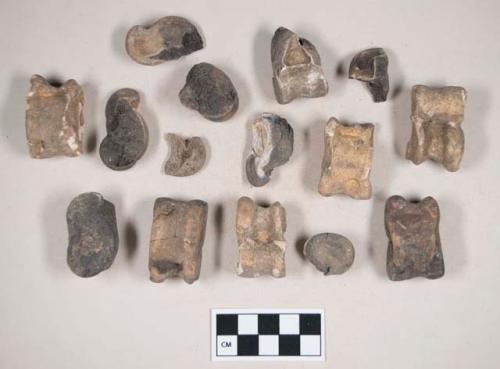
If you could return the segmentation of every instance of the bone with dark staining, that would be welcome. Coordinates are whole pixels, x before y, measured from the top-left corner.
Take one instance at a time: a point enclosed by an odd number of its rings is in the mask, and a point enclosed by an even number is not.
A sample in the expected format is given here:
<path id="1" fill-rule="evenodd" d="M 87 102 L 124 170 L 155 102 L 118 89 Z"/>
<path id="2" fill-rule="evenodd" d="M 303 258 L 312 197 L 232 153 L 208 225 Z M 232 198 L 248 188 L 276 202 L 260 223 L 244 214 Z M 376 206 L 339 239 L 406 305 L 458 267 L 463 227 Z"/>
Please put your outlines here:
<path id="1" fill-rule="evenodd" d="M 404 280 L 416 277 L 424 277 L 430 279 L 441 278 L 444 274 L 444 263 L 439 233 L 439 225 L 440 213 L 437 201 L 431 197 L 427 197 L 419 202 L 408 201 L 400 196 L 392 196 L 386 201 L 385 216 L 385 226 L 389 241 L 387 255 L 387 273 L 389 278 L 395 281 Z"/>
<path id="2" fill-rule="evenodd" d="M 252 147 L 251 152 L 246 161 L 246 171 L 247 177 L 250 183 L 255 186 L 262 186 L 266 184 L 270 181 L 270 176 L 273 169 L 286 163 L 289 159 L 293 151 L 293 145 L 294 133 L 292 128 L 284 118 L 274 114 L 264 113 L 252 124 Z"/>
<path id="3" fill-rule="evenodd" d="M 239 262 L 237 268 L 238 275 L 242 277 L 257 277 L 261 275 L 271 275 L 274 277 L 285 277 L 285 257 L 286 242 L 284 238 L 284 233 L 286 230 L 286 213 L 284 208 L 277 201 L 269 207 L 258 206 L 254 201 L 247 197 L 241 197 L 238 202 L 236 225 L 236 230 L 239 248 Z"/>
<path id="4" fill-rule="evenodd" d="M 174 134 L 168 133 L 167 138 L 170 154 L 165 166 L 165 173 L 169 175 L 181 177 L 193 175 L 194 174 L 201 170 L 206 160 L 206 151 L 204 143 L 200 137 L 184 138 Z"/>
<path id="5" fill-rule="evenodd" d="M 200 200 L 186 201 L 179 201 L 167 198 L 159 198 L 155 201 L 149 253 L 149 262 L 150 280 L 158 283 L 170 278 L 180 277 L 190 284 L 197 280 L 200 274 L 203 244 L 205 235 L 208 207 L 207 203 Z"/>
<path id="6" fill-rule="evenodd" d="M 375 102 L 381 102 L 386 101 L 389 90 L 388 63 L 388 57 L 383 48 L 370 48 L 359 53 L 352 59 L 349 70 L 349 78 L 359 80 L 366 83 L 374 101 Z"/>
<path id="7" fill-rule="evenodd" d="M 131 58 L 137 62 L 144 65 L 156 65 L 166 61 L 178 59 L 181 57 L 192 53 L 203 48 L 203 41 L 197 29 L 194 25 L 184 18 L 176 16 L 168 16 L 161 18 L 151 25 L 146 27 L 138 25 L 131 28 L 128 33 L 126 39 L 126 49 Z"/>
<path id="8" fill-rule="evenodd" d="M 304 246 L 304 255 L 317 269 L 326 275 L 333 275 L 345 273 L 350 268 L 353 263 L 355 254 L 354 248 L 351 242 L 345 237 L 341 235 L 332 233 L 320 233 L 307 240 Z"/>
<path id="9" fill-rule="evenodd" d="M 442 164 L 446 170 L 453 172 L 458 170 L 464 151 L 464 134 L 461 127 L 464 117 L 464 108 L 466 97 L 466 90 L 461 87 L 447 87 L 433 88 L 421 85 L 417 85 L 412 88 L 412 112 L 411 116 L 412 126 L 412 134 L 408 144 L 406 157 L 417 165 L 427 160 L 433 160 Z"/>
<path id="10" fill-rule="evenodd" d="M 184 106 L 197 111 L 207 119 L 216 122 L 226 121 L 234 115 L 238 108 L 239 102 L 237 92 L 231 80 L 222 70 L 208 63 L 201 63 L 193 66 L 186 77 L 186 82 L 179 94 L 180 101 Z"/>
<path id="11" fill-rule="evenodd" d="M 284 27 L 280 27 L 276 31 L 273 37 L 271 45 L 271 57 L 273 72 L 273 82 L 276 99 L 281 104 L 286 104 L 297 98 L 301 97 L 312 98 L 324 96 L 328 93 L 328 84 L 322 70 L 320 57 L 316 49 L 313 44 Z"/>
<path id="12" fill-rule="evenodd" d="M 117 91 L 110 97 L 107 103 L 105 112 L 107 136 L 102 140 L 99 151 L 101 159 L 106 166 L 114 170 L 125 170 L 130 168 L 142 157 L 146 150 L 148 143 L 148 132 L 146 124 L 144 120 L 137 110 L 140 100 L 138 92 L 129 88 L 125 88 Z"/>
<path id="13" fill-rule="evenodd" d="M 114 204 L 104 199 L 102 195 L 98 193 L 90 192 L 81 194 L 72 200 L 67 210 L 67 221 L 69 237 L 69 243 L 67 251 L 67 262 L 71 270 L 77 275 L 81 277 L 91 277 L 109 268 L 112 264 L 118 251 L 119 243 Z"/>
<path id="14" fill-rule="evenodd" d="M 59 86 L 51 85 L 44 77 L 34 74 L 31 78 L 31 88 L 26 100 L 27 104 L 26 111 L 26 135 L 29 153 L 32 158 L 48 158 L 59 155 L 72 157 L 79 156 L 83 151 L 83 143 L 82 143 L 84 123 L 83 113 L 84 97 L 83 89 L 75 80 L 71 79 Z"/>
<path id="15" fill-rule="evenodd" d="M 340 194 L 345 194 L 356 199 L 370 199 L 372 190 L 369 178 L 372 164 L 373 146 L 373 137 L 374 125 L 370 123 L 360 124 L 343 124 L 332 117 L 325 126 L 325 149 L 322 164 L 322 169 L 319 187 L 319 193 L 324 196 L 330 196 Z"/>

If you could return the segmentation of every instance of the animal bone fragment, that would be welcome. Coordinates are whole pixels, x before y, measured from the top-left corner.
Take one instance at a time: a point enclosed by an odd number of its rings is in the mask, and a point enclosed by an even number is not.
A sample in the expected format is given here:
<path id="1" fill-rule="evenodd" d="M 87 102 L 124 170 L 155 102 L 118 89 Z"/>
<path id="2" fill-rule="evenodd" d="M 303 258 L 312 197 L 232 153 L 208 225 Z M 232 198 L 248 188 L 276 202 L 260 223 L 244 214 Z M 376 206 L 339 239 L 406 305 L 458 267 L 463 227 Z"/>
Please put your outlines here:
<path id="1" fill-rule="evenodd" d="M 353 245 L 347 238 L 341 235 L 332 233 L 322 233 L 314 236 L 307 241 L 304 247 L 304 255 L 317 269 L 326 275 L 341 274 L 347 271 L 353 263 L 355 254 Z"/>
<path id="2" fill-rule="evenodd" d="M 368 88 L 373 98 L 374 102 L 381 102 L 386 101 L 389 89 L 388 64 L 388 57 L 383 48 L 370 48 L 355 55 L 351 62 L 349 70 L 349 78 L 366 82 Z"/>
<path id="3" fill-rule="evenodd" d="M 170 149 L 169 157 L 165 165 L 165 173 L 169 175 L 181 177 L 193 175 L 194 174 L 201 170 L 206 160 L 206 151 L 204 143 L 200 137 L 194 137 L 185 139 L 178 135 L 168 133 L 167 138 Z"/>

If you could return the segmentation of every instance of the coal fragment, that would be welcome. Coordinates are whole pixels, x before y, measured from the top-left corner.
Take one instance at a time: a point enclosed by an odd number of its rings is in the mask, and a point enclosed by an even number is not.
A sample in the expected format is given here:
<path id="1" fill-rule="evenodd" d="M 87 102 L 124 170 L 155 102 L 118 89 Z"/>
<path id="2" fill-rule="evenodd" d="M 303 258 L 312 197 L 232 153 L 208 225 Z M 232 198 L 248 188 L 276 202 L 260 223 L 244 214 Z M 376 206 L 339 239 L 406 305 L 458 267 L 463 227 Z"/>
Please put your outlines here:
<path id="1" fill-rule="evenodd" d="M 353 263 L 355 254 L 354 248 L 351 242 L 345 237 L 341 235 L 332 233 L 320 233 L 307 240 L 304 246 L 304 255 L 317 269 L 326 275 L 341 274 L 347 271 Z"/>
<path id="2" fill-rule="evenodd" d="M 32 75 L 31 80 L 31 88 L 26 100 L 27 104 L 26 113 L 26 134 L 29 153 L 32 158 L 48 158 L 58 155 L 63 155 L 71 157 L 78 156 L 83 153 L 83 145 L 82 140 L 84 123 L 83 114 L 84 97 L 83 88 L 72 78 L 60 86 L 52 85 L 43 77 L 39 75 Z"/>
<path id="3" fill-rule="evenodd" d="M 197 111 L 207 119 L 216 122 L 226 121 L 234 115 L 238 108 L 239 103 L 237 91 L 229 78 L 223 71 L 209 63 L 200 63 L 193 66 L 186 77 L 186 82 L 179 94 L 180 101 L 184 106 Z"/>
<path id="4" fill-rule="evenodd" d="M 388 64 L 388 57 L 383 48 L 371 48 L 362 51 L 353 57 L 349 70 L 349 78 L 366 82 L 368 88 L 372 96 L 374 102 L 381 102 L 386 101 L 389 89 Z"/>
<path id="5" fill-rule="evenodd" d="M 395 281 L 404 280 L 420 276 L 430 279 L 441 278 L 444 274 L 444 263 L 439 233 L 439 223 L 440 215 L 438 203 L 433 197 L 427 197 L 419 202 L 410 202 L 400 196 L 392 196 L 386 201 L 385 216 L 386 231 L 389 239 L 387 255 L 387 273 L 389 278 Z"/>
<path id="6" fill-rule="evenodd" d="M 112 264 L 118 251 L 119 243 L 114 205 L 110 202 L 104 199 L 101 194 L 93 192 L 81 194 L 73 199 L 68 207 L 66 216 L 69 236 L 69 243 L 67 251 L 67 262 L 71 270 L 77 275 L 81 277 L 91 277 L 109 268 Z"/>
<path id="7" fill-rule="evenodd" d="M 450 172 L 458 171 L 464 150 L 464 134 L 461 127 L 464 117 L 464 108 L 466 97 L 466 90 L 461 87 L 444 87 L 434 88 L 421 85 L 415 85 L 412 90 L 412 112 L 411 116 L 412 126 L 412 134 L 408 144 L 406 157 L 417 165 L 429 159 L 439 162 Z"/>
<path id="8" fill-rule="evenodd" d="M 273 72 L 273 82 L 276 99 L 281 104 L 286 104 L 299 97 L 303 97 L 312 98 L 324 96 L 328 93 L 328 84 L 322 70 L 320 57 L 316 49 L 312 43 L 284 27 L 281 27 L 276 30 L 271 42 L 271 57 Z"/>
<path id="9" fill-rule="evenodd" d="M 239 262 L 237 268 L 238 275 L 242 277 L 257 277 L 261 275 L 271 275 L 274 277 L 285 277 L 285 257 L 286 242 L 283 235 L 286 229 L 286 212 L 279 202 L 275 202 L 269 207 L 259 206 L 254 201 L 247 197 L 241 197 L 238 202 L 236 225 L 236 230 L 239 247 Z"/>
<path id="10" fill-rule="evenodd" d="M 108 100 L 105 111 L 107 136 L 102 141 L 99 150 L 101 159 L 106 166 L 114 170 L 125 170 L 131 168 L 143 155 L 146 150 L 148 143 L 148 132 L 146 124 L 144 120 L 137 110 L 140 100 L 139 95 L 137 91 L 129 88 L 124 88 L 115 92 Z"/>
<path id="11" fill-rule="evenodd" d="M 208 204 L 200 200 L 186 201 L 179 201 L 168 198 L 159 198 L 155 201 L 149 253 L 149 262 L 150 280 L 158 283 L 170 278 L 181 276 L 189 285 L 199 278 L 201 265 L 202 251 L 206 228 Z"/>
<path id="12" fill-rule="evenodd" d="M 178 16 L 166 16 L 158 20 L 150 26 L 145 26 L 137 25 L 131 28 L 128 33 L 126 39 L 126 48 L 127 52 L 132 59 L 137 62 L 144 65 L 156 65 L 170 60 L 174 60 L 203 48 L 203 41 L 196 27 L 186 19 Z"/>
<path id="13" fill-rule="evenodd" d="M 252 148 L 246 162 L 246 174 L 249 181 L 252 185 L 259 187 L 267 184 L 270 180 L 270 176 L 273 169 L 286 163 L 289 159 L 293 151 L 293 145 L 294 133 L 292 128 L 285 119 L 277 115 L 268 113 L 264 113 L 256 120 L 252 124 Z"/>
<path id="14" fill-rule="evenodd" d="M 181 177 L 193 175 L 194 174 L 201 170 L 206 160 L 206 151 L 204 143 L 200 137 L 194 137 L 185 139 L 181 136 L 169 133 L 167 136 L 167 140 L 170 148 L 170 154 L 165 166 L 165 173 L 169 175 Z"/>

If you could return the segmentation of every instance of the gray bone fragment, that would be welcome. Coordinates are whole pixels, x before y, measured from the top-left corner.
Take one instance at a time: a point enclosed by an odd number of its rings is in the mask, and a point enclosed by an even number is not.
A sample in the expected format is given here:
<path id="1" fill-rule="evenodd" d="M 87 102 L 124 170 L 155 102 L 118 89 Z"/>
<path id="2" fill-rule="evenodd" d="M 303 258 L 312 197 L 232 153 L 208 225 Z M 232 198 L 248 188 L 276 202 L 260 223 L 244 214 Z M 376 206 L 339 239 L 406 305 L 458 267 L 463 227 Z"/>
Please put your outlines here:
<path id="1" fill-rule="evenodd" d="M 169 175 L 181 177 L 193 175 L 194 174 L 201 170 L 206 160 L 206 151 L 204 143 L 200 137 L 195 137 L 184 139 L 183 137 L 170 133 L 167 135 L 167 139 L 170 149 L 170 154 L 165 166 L 165 173 Z"/>
<path id="2" fill-rule="evenodd" d="M 341 235 L 332 233 L 322 233 L 314 236 L 307 241 L 304 247 L 304 255 L 317 269 L 326 275 L 342 274 L 348 270 L 353 263 L 355 254 L 354 248 L 351 242 L 345 237 Z"/>
<path id="3" fill-rule="evenodd" d="M 349 78 L 359 80 L 366 83 L 374 102 L 381 102 L 386 101 L 389 88 L 388 65 L 388 57 L 383 48 L 372 48 L 370 49 L 364 50 L 355 55 L 351 62 L 349 70 Z"/>

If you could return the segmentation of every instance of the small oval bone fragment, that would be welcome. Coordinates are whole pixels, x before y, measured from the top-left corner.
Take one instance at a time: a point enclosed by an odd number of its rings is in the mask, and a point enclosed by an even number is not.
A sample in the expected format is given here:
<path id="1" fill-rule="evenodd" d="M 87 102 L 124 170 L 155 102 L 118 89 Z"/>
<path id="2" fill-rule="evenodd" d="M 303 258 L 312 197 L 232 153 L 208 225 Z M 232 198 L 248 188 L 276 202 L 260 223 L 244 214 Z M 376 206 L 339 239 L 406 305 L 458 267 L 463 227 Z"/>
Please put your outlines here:
<path id="1" fill-rule="evenodd" d="M 146 150 L 148 143 L 148 132 L 146 124 L 143 118 L 136 110 L 139 104 L 140 100 L 138 92 L 129 88 L 117 90 L 109 99 L 106 106 L 106 125 L 107 135 L 101 143 L 99 150 L 101 159 L 105 165 L 114 170 L 125 170 L 133 166 L 142 156 Z"/>
<path id="2" fill-rule="evenodd" d="M 351 242 L 345 237 L 341 235 L 332 233 L 321 233 L 310 238 L 306 243 L 304 247 L 304 255 L 317 269 L 326 275 L 341 274 L 347 271 L 353 263 L 355 254 L 354 248 Z"/>
<path id="3" fill-rule="evenodd" d="M 252 125 L 252 147 L 251 152 L 247 159 L 246 166 L 246 172 L 249 182 L 253 185 L 258 187 L 269 183 L 271 173 L 273 169 L 286 163 L 289 159 L 293 151 L 293 145 L 294 133 L 292 128 L 284 118 L 274 114 L 264 113 Z"/>
<path id="4" fill-rule="evenodd" d="M 285 27 L 281 27 L 276 30 L 271 43 L 271 57 L 273 72 L 273 82 L 276 99 L 281 104 L 286 104 L 299 97 L 303 97 L 312 98 L 324 96 L 328 93 L 328 84 L 322 70 L 320 57 L 314 45 L 307 40 L 300 37 Z"/>
<path id="5" fill-rule="evenodd" d="M 238 108 L 239 103 L 237 91 L 229 77 L 220 69 L 208 63 L 200 63 L 193 66 L 186 77 L 186 82 L 179 94 L 180 101 L 184 106 L 197 111 L 207 119 L 216 122 L 226 121 L 234 115 Z"/>
<path id="6" fill-rule="evenodd" d="M 158 20 L 150 26 L 146 27 L 138 25 L 131 28 L 128 33 L 126 39 L 126 49 L 131 58 L 137 62 L 144 65 L 156 65 L 170 60 L 174 60 L 203 48 L 203 41 L 198 31 L 194 25 L 184 18 L 176 16 L 166 16 Z"/>
<path id="7" fill-rule="evenodd" d="M 352 59 L 349 70 L 349 78 L 359 80 L 367 83 L 367 86 L 373 98 L 374 102 L 381 102 L 386 101 L 389 89 L 388 64 L 388 57 L 383 48 L 371 48 L 360 52 Z"/>
<path id="8" fill-rule="evenodd" d="M 180 177 L 189 176 L 194 174 L 201 170 L 206 160 L 206 151 L 204 143 L 200 137 L 194 137 L 185 139 L 177 135 L 169 133 L 167 136 L 167 140 L 170 148 L 170 154 L 165 166 L 165 172 L 166 174 Z"/>
<path id="9" fill-rule="evenodd" d="M 71 270 L 77 275 L 81 277 L 90 277 L 96 275 L 102 271 L 108 269 L 112 264 L 117 253 L 119 244 L 114 205 L 110 202 L 105 200 L 101 194 L 90 192 L 81 194 L 72 200 L 67 210 L 67 221 L 69 237 L 69 243 L 67 251 L 67 262 Z"/>
<path id="10" fill-rule="evenodd" d="M 83 113 L 84 97 L 83 88 L 73 79 L 67 81 L 60 86 L 51 85 L 45 78 L 39 75 L 32 75 L 31 80 L 31 88 L 26 100 L 27 104 L 26 113 L 26 135 L 30 156 L 34 158 L 48 158 L 58 155 L 63 155 L 71 157 L 78 156 L 83 152 L 83 145 L 82 141 L 84 122 Z"/>

